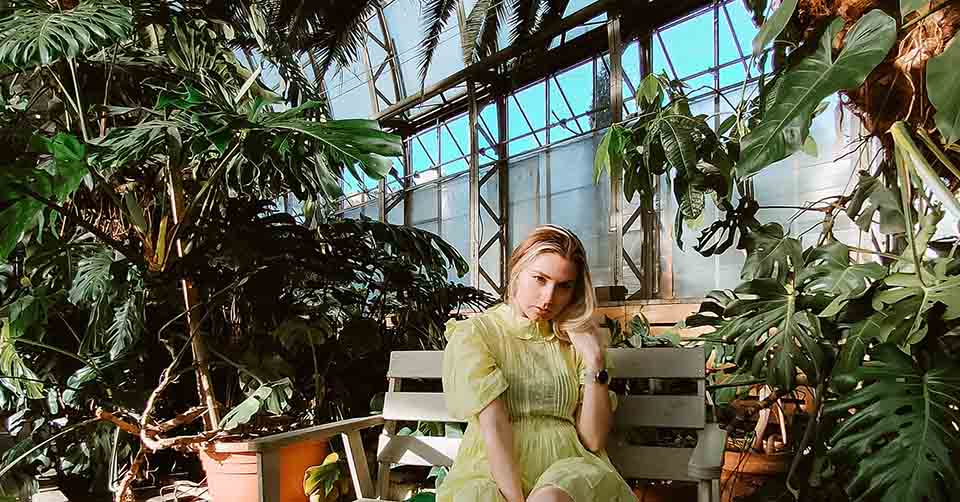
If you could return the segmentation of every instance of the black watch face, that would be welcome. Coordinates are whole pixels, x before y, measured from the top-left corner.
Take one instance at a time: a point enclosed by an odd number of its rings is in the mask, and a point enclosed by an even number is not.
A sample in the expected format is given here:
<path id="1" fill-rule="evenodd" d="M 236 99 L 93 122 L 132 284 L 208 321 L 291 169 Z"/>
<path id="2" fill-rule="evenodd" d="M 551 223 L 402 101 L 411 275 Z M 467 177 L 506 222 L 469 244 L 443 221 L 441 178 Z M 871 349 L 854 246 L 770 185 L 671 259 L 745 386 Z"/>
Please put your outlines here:
<path id="1" fill-rule="evenodd" d="M 596 377 L 596 381 L 601 384 L 607 384 L 609 380 L 609 375 L 607 371 L 605 370 L 601 370 L 597 373 Z"/>

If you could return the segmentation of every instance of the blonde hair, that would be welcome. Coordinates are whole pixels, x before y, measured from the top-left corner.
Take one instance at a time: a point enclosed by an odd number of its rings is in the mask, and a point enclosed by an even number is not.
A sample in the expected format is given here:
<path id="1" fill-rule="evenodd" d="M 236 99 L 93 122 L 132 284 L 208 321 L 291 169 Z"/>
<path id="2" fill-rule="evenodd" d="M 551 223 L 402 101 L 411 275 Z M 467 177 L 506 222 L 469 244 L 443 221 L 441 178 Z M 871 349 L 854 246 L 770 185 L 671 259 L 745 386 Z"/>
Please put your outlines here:
<path id="1" fill-rule="evenodd" d="M 575 263 L 578 272 L 571 301 L 550 324 L 554 332 L 562 340 L 569 341 L 569 333 L 587 331 L 593 327 L 593 315 L 597 304 L 596 295 L 593 286 L 585 249 L 581 241 L 570 231 L 558 225 L 543 225 L 535 228 L 519 246 L 512 253 L 509 264 L 509 280 L 507 290 L 507 301 L 512 304 L 516 290 L 519 274 L 529 266 L 538 256 L 548 253 L 554 253 Z"/>

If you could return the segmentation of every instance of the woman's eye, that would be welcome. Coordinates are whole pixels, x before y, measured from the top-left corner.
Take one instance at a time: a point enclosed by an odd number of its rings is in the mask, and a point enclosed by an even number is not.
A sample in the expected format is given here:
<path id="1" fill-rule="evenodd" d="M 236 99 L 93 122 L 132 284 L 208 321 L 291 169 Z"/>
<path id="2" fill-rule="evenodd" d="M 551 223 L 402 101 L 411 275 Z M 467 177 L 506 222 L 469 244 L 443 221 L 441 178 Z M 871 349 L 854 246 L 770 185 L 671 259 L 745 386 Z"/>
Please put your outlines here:
<path id="1" fill-rule="evenodd" d="M 563 289 L 568 290 L 573 288 L 573 285 L 569 283 L 564 283 L 559 286 Z"/>
<path id="2" fill-rule="evenodd" d="M 546 279 L 544 277 L 540 276 L 535 276 L 535 280 L 536 279 L 538 283 L 542 284 L 546 283 Z"/>

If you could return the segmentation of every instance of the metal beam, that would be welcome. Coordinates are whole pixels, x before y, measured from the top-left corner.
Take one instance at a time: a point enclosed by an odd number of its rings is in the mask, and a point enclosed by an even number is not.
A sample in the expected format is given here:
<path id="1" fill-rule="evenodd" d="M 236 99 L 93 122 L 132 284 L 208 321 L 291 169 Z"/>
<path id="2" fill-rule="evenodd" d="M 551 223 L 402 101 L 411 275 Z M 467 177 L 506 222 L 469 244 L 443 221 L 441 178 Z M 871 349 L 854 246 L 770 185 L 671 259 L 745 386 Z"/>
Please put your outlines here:
<path id="1" fill-rule="evenodd" d="M 416 104 L 440 94 L 445 90 L 469 81 L 502 63 L 527 51 L 529 48 L 548 43 L 551 38 L 582 24 L 614 7 L 617 0 L 601 0 L 586 7 L 563 19 L 554 26 L 543 29 L 522 44 L 512 45 L 490 56 L 459 71 L 428 88 L 403 99 L 374 117 L 378 120 L 392 117 L 407 110 Z"/>
<path id="2" fill-rule="evenodd" d="M 623 178 L 622 172 L 610 171 L 610 187 L 611 191 L 609 213 L 608 237 L 610 244 L 610 260 L 612 285 L 617 286 L 623 284 L 623 245 L 622 188 Z M 620 19 L 615 12 L 611 12 L 607 24 L 609 54 L 610 58 L 610 107 L 612 124 L 616 124 L 622 121 L 623 111 L 622 80 L 622 67 L 621 63 L 622 43 L 620 28 Z"/>

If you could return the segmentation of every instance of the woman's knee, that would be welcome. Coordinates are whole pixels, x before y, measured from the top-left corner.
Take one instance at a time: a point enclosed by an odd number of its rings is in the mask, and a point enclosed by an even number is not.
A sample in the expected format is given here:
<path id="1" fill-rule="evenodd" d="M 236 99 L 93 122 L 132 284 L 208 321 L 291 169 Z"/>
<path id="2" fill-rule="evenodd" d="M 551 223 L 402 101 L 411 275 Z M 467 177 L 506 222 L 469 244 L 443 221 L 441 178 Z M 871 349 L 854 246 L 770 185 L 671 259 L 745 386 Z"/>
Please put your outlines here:
<path id="1" fill-rule="evenodd" d="M 527 502 L 573 502 L 569 495 L 563 490 L 554 486 L 545 486 L 535 491 L 527 498 Z"/>

